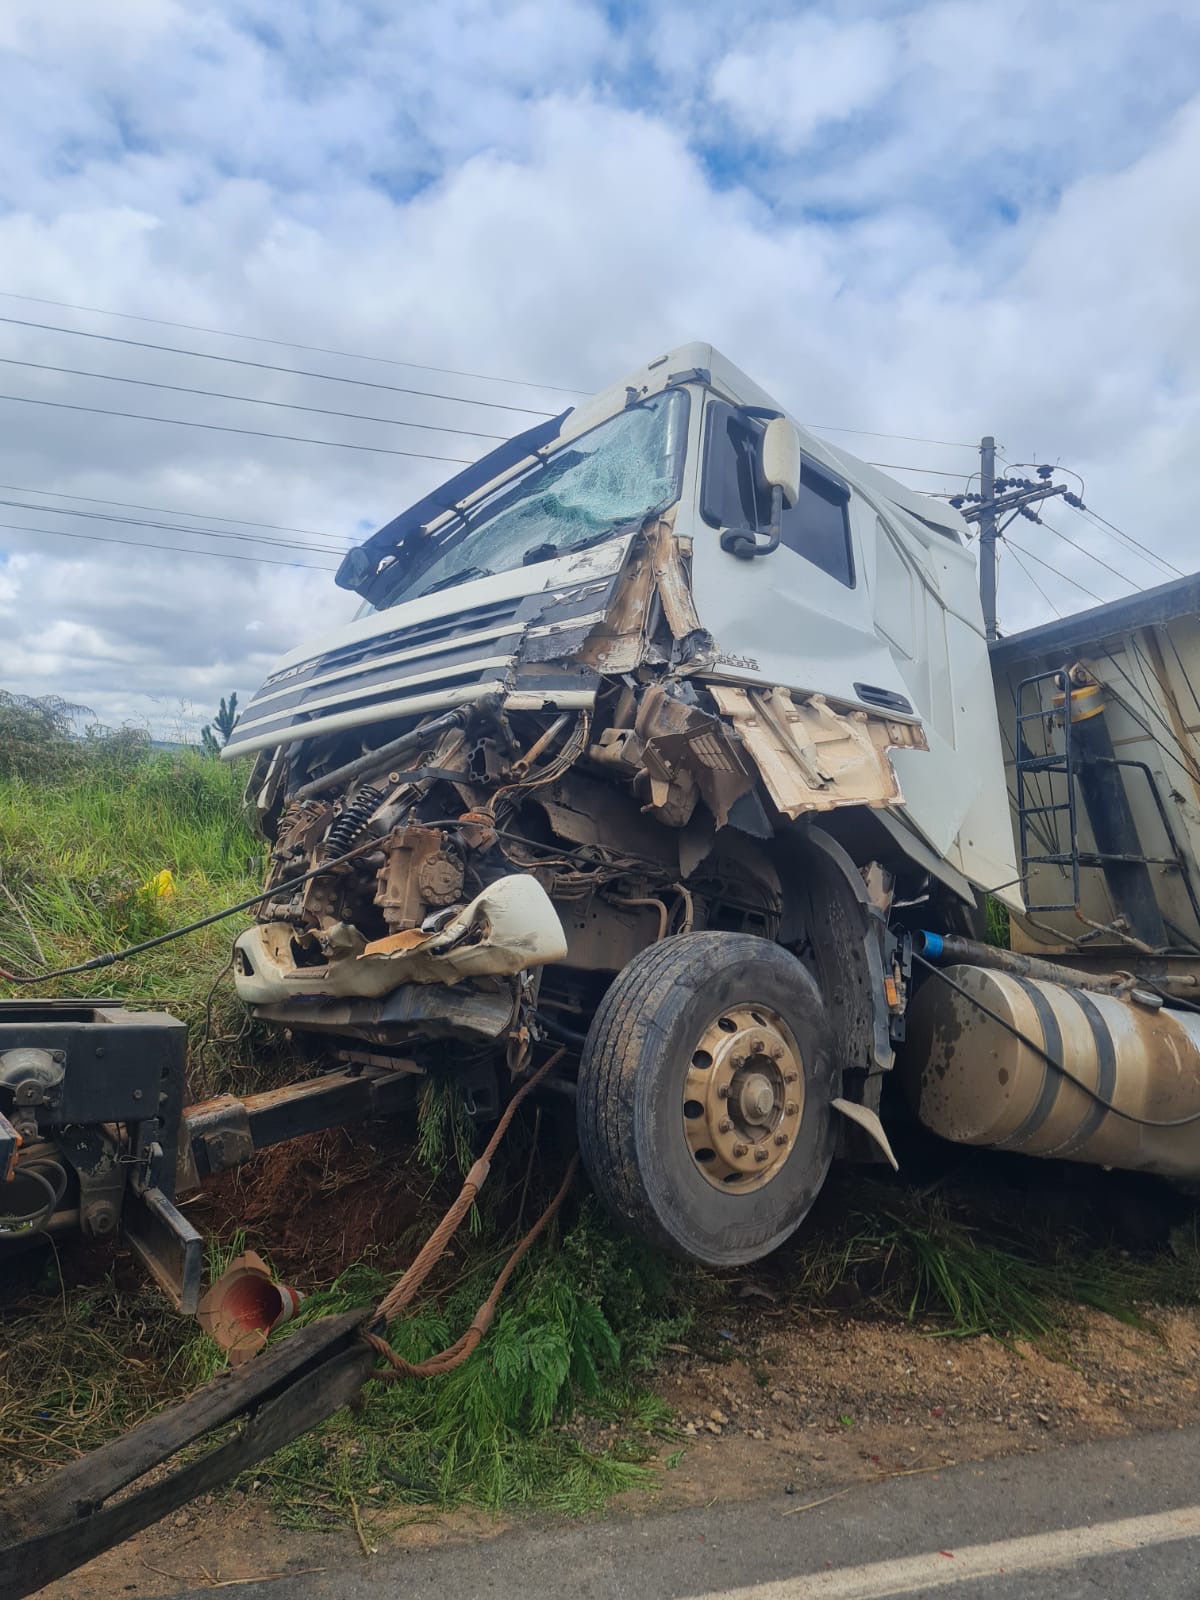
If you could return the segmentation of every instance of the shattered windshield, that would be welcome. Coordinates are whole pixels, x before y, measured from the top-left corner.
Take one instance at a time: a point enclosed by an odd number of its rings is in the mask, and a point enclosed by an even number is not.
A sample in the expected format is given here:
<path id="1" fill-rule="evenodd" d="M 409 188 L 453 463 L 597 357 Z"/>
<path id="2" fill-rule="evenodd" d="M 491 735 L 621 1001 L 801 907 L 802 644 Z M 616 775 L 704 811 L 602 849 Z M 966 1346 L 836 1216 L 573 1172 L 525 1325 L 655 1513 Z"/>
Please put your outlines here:
<path id="1" fill-rule="evenodd" d="M 382 604 L 387 607 L 463 582 L 552 558 L 612 535 L 619 529 L 677 500 L 685 450 L 688 400 L 685 390 L 673 389 L 631 407 L 562 447 L 546 460 L 431 536 L 419 535 L 406 541 L 396 563 L 396 581 Z"/>

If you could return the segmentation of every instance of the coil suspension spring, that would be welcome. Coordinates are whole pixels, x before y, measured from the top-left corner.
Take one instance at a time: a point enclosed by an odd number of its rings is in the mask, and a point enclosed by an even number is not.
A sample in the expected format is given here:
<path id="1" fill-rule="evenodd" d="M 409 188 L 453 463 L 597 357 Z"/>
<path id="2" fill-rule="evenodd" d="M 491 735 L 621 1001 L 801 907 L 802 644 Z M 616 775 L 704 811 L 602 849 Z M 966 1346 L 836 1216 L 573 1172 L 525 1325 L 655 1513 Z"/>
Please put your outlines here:
<path id="1" fill-rule="evenodd" d="M 326 859 L 333 859 L 346 853 L 353 845 L 372 814 L 382 802 L 385 797 L 381 790 L 369 785 L 360 789 L 351 802 L 347 804 L 332 824 L 326 837 Z"/>

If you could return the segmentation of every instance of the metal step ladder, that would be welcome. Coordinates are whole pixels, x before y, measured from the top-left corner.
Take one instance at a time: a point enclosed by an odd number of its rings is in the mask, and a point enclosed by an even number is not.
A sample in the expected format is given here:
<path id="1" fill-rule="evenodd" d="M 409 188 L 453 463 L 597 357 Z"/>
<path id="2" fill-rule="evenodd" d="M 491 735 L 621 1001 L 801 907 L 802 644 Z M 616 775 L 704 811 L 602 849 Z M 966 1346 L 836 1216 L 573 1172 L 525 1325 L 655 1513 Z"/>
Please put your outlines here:
<path id="1" fill-rule="evenodd" d="M 1171 852 L 1165 856 L 1107 853 L 1079 848 L 1077 781 L 1079 760 L 1072 735 L 1071 698 L 1073 688 L 1068 667 L 1035 674 L 1018 683 L 1015 694 L 1015 775 L 1021 881 L 1028 912 L 1077 910 L 1080 902 L 1080 873 L 1082 868 L 1103 868 L 1106 862 L 1137 862 L 1179 872 L 1195 918 L 1200 924 L 1200 903 L 1169 815 L 1150 767 L 1143 761 L 1110 758 L 1110 765 L 1139 772 L 1147 785 Z M 1030 868 L 1049 864 L 1069 870 L 1071 900 L 1032 900 L 1029 891 Z M 1062 731 L 1062 752 L 1032 753 L 1024 731 L 1029 724 L 1037 722 L 1047 726 L 1043 742 L 1049 747 L 1052 737 L 1048 724 L 1057 717 Z M 1054 801 L 1054 777 L 1062 777 L 1066 799 Z M 1041 829 L 1043 837 L 1037 839 L 1037 818 L 1055 818 Z M 1048 801 L 1037 781 L 1044 773 L 1048 781 Z M 1043 690 L 1047 684 L 1055 691 L 1047 705 Z M 1057 818 L 1066 815 L 1065 840 Z M 1035 853 L 1030 847 L 1032 833 L 1033 843 L 1047 847 Z"/>
<path id="2" fill-rule="evenodd" d="M 1074 910 L 1079 903 L 1081 857 L 1078 846 L 1076 787 L 1069 712 L 1071 689 L 1069 669 L 1063 668 L 1036 674 L 1019 682 L 1015 696 L 1015 765 L 1020 871 L 1028 912 Z M 1061 695 L 1063 746 L 1062 753 L 1032 754 L 1024 732 L 1033 721 L 1046 725 L 1061 707 L 1043 702 L 1043 685 L 1053 684 Z M 1059 865 L 1070 869 L 1071 900 L 1033 902 L 1029 897 L 1029 871 L 1034 865 Z M 1066 847 L 1032 854 L 1030 847 L 1031 818 L 1056 816 L 1067 814 Z M 1048 804 L 1032 780 L 1043 773 L 1048 777 L 1048 794 L 1053 802 L 1053 778 L 1057 775 L 1065 780 L 1066 800 Z M 1049 836 L 1033 842 L 1061 844 L 1061 833 L 1056 819 L 1045 831 Z M 1049 746 L 1052 737 L 1047 726 L 1045 742 Z M 1028 709 L 1031 693 L 1035 702 L 1032 709 Z"/>

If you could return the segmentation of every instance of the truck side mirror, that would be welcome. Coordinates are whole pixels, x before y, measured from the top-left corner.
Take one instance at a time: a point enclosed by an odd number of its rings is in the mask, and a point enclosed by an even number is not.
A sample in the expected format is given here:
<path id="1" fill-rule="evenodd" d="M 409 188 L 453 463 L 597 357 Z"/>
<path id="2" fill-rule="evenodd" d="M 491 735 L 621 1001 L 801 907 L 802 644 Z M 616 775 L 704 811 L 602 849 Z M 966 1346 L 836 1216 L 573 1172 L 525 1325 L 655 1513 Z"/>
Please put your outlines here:
<path id="1" fill-rule="evenodd" d="M 768 421 L 763 436 L 760 461 L 763 481 L 769 489 L 782 491 L 783 504 L 789 508 L 796 506 L 800 494 L 802 454 L 799 434 L 794 425 L 785 417 L 776 417 Z"/>
<path id="2" fill-rule="evenodd" d="M 345 553 L 335 574 L 334 580 L 336 585 L 348 591 L 361 593 L 364 585 L 375 572 L 376 564 L 362 546 L 355 546 Z"/>
<path id="3" fill-rule="evenodd" d="M 802 456 L 799 434 L 794 425 L 784 417 L 775 416 L 766 422 L 757 451 L 758 475 L 770 494 L 770 522 L 765 530 L 726 529 L 721 536 L 721 546 L 727 552 L 745 560 L 770 554 L 778 548 L 781 538 L 783 509 L 794 507 L 800 497 Z M 757 534 L 766 531 L 767 539 L 760 544 Z"/>

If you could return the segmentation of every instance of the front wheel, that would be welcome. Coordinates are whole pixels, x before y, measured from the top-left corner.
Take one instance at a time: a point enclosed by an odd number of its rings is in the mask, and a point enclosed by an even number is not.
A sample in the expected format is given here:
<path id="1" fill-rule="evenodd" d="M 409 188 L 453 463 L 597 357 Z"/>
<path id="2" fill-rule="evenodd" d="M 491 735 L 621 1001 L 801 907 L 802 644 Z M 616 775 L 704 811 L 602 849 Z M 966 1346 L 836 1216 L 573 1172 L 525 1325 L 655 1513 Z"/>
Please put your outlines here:
<path id="1" fill-rule="evenodd" d="M 618 974 L 596 1012 L 582 1053 L 577 1104 L 581 1154 L 601 1199 L 627 1226 L 657 1246 L 712 1266 L 734 1266 L 753 1261 L 775 1249 L 797 1228 L 816 1198 L 831 1163 L 834 1140 L 830 1102 L 839 1091 L 825 1008 L 812 976 L 794 956 L 767 940 L 739 933 L 703 932 L 672 937 L 643 951 Z"/>

